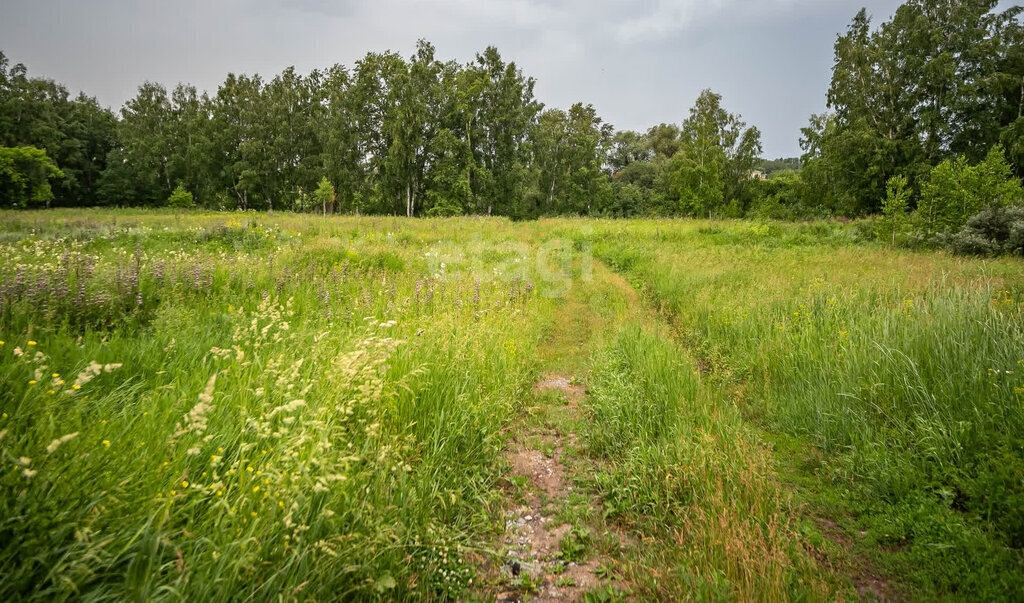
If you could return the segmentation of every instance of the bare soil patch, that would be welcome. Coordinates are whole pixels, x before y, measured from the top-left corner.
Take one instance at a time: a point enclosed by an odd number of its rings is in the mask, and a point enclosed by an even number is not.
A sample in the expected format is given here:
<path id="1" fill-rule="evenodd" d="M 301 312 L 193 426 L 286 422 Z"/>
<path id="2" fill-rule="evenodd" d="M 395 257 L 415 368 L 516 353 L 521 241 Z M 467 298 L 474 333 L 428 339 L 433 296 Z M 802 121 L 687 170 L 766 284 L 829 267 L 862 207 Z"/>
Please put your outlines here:
<path id="1" fill-rule="evenodd" d="M 511 501 L 505 514 L 506 528 L 502 541 L 503 555 L 498 582 L 503 588 L 494 595 L 498 601 L 581 601 L 584 594 L 600 586 L 601 580 L 595 571 L 608 560 L 594 554 L 581 562 L 566 561 L 561 551 L 562 540 L 572 531 L 572 526 L 557 519 L 556 514 L 562 502 L 573 490 L 563 458 L 565 446 L 575 441 L 575 434 L 532 428 L 513 440 L 505 456 L 511 468 L 510 475 L 525 478 L 526 485 L 518 502 Z M 573 410 L 577 410 L 586 390 L 565 376 L 546 376 L 533 387 L 537 393 L 554 390 L 562 393 Z M 543 450 L 528 446 L 528 442 L 539 444 Z"/>

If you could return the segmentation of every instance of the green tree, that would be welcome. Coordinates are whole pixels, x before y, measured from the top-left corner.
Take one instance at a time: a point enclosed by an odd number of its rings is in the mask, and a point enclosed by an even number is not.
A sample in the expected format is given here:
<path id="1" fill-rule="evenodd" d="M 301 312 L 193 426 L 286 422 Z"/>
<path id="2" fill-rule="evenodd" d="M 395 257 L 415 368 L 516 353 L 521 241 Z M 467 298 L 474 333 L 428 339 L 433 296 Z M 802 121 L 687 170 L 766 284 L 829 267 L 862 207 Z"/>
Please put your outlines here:
<path id="1" fill-rule="evenodd" d="M 576 103 L 568 111 L 548 110 L 542 113 L 531 135 L 532 163 L 537 179 L 537 188 L 541 198 L 534 209 L 539 213 L 554 214 L 590 214 L 609 204 L 612 193 L 609 177 L 603 166 L 611 142 L 612 130 L 597 114 L 593 106 Z"/>
<path id="2" fill-rule="evenodd" d="M 723 210 L 727 199 L 744 209 L 749 202 L 745 194 L 750 181 L 750 173 L 757 164 L 761 150 L 760 133 L 755 127 L 748 128 L 739 116 L 728 113 L 721 105 L 721 96 L 705 89 L 699 96 L 681 130 L 681 147 L 669 164 L 671 192 L 678 198 L 680 211 L 699 216 L 707 216 Z"/>
<path id="3" fill-rule="evenodd" d="M 903 229 L 906 224 L 911 192 L 908 186 L 908 179 L 902 175 L 896 175 L 889 179 L 886 188 L 886 197 L 882 204 L 883 218 L 883 224 L 892 231 L 892 244 L 895 245 L 897 233 Z"/>
<path id="4" fill-rule="evenodd" d="M 332 212 L 336 198 L 335 189 L 326 176 L 321 178 L 317 187 L 313 195 L 316 203 L 322 207 L 323 216 L 327 216 L 329 206 Z"/>
<path id="5" fill-rule="evenodd" d="M 514 62 L 505 63 L 496 48 L 490 47 L 478 55 L 473 68 L 482 82 L 477 121 L 478 130 L 474 136 L 474 156 L 478 164 L 474 187 L 481 204 L 478 210 L 489 215 L 493 213 L 520 216 L 524 214 L 524 195 L 529 171 L 525 168 L 529 158 L 528 135 L 543 106 L 534 99 L 535 80 L 525 76 Z"/>
<path id="6" fill-rule="evenodd" d="M 914 189 L 925 180 L 934 166 L 961 155 L 971 162 L 980 161 L 994 145 L 1003 140 L 1014 162 L 1024 146 L 1019 144 L 1024 128 L 1017 123 L 1024 109 L 1024 37 L 1019 20 L 1022 8 L 1014 5 L 1000 13 L 997 1 L 909 0 L 898 8 L 892 19 L 874 30 L 865 9 L 860 11 L 836 42 L 834 67 L 827 102 L 833 113 L 829 127 L 820 129 L 821 139 L 814 142 L 814 150 L 820 165 L 807 175 L 816 177 L 815 187 L 830 179 L 832 187 L 831 203 L 844 214 L 855 215 L 878 212 L 886 183 L 892 175 L 904 174 Z"/>
<path id="7" fill-rule="evenodd" d="M 632 131 L 618 131 L 611 135 L 607 161 L 613 172 L 623 169 L 633 163 L 641 161 L 649 161 L 655 155 L 650 140 L 644 134 Z"/>
<path id="8" fill-rule="evenodd" d="M 0 199 L 11 206 L 20 208 L 49 207 L 53 194 L 50 182 L 64 177 L 63 173 L 47 155 L 45 150 L 32 147 L 0 147 Z"/>
<path id="9" fill-rule="evenodd" d="M 24 65 L 18 64 L 11 66 L 5 55 L 0 51 L 0 145 L 9 147 L 30 146 L 46 150 L 48 156 L 63 171 L 64 177 L 54 182 L 53 203 L 68 206 L 98 204 L 102 174 L 107 164 L 107 156 L 116 147 L 117 121 L 112 112 L 100 106 L 96 99 L 82 94 L 72 97 L 64 86 L 50 80 L 30 77 Z"/>

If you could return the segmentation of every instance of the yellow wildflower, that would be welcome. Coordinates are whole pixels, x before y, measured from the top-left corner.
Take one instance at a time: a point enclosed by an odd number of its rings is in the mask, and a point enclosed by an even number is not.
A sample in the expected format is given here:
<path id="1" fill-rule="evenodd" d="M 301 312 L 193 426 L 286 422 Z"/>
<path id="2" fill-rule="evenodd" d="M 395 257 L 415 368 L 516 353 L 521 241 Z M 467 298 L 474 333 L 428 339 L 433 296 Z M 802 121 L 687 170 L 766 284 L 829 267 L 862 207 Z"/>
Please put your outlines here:
<path id="1" fill-rule="evenodd" d="M 37 342 L 32 340 L 29 340 L 27 343 L 28 346 L 33 346 L 37 345 Z"/>
<path id="2" fill-rule="evenodd" d="M 110 441 L 105 439 L 102 441 L 103 446 L 108 447 L 111 445 Z"/>
<path id="3" fill-rule="evenodd" d="M 37 381 L 33 379 L 28 382 L 29 385 L 33 385 L 37 384 Z"/>
<path id="4" fill-rule="evenodd" d="M 181 483 L 182 487 L 184 488 L 188 488 L 189 486 L 189 482 L 184 480 Z"/>

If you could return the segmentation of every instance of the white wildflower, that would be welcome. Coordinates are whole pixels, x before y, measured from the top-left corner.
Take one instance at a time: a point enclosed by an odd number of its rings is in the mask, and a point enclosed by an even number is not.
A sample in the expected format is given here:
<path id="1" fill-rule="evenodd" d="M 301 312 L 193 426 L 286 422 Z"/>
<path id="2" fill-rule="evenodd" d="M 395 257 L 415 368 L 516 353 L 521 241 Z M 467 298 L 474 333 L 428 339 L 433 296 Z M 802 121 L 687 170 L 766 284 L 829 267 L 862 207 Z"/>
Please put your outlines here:
<path id="1" fill-rule="evenodd" d="M 62 445 L 73 439 L 79 435 L 79 432 L 74 432 L 65 435 L 59 438 L 54 440 L 48 445 L 46 450 L 48 454 L 52 454 Z"/>

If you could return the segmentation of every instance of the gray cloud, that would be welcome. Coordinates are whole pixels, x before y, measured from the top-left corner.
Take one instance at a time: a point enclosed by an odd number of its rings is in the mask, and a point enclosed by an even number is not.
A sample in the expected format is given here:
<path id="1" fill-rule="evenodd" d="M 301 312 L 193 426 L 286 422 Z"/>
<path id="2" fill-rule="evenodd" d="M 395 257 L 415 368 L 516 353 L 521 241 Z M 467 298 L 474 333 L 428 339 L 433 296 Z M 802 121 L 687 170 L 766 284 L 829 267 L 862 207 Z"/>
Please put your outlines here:
<path id="1" fill-rule="evenodd" d="M 829 0 L 537 0 L 380 0 L 373 2 L 314 0 L 175 0 L 108 0 L 100 3 L 75 0 L 0 1 L 0 47 L 12 61 L 26 63 L 33 74 L 53 78 L 97 96 L 103 103 L 118 108 L 145 79 L 173 85 L 182 80 L 212 91 L 228 72 L 258 72 L 268 77 L 291 64 L 304 71 L 339 63 L 352 64 L 368 51 L 393 50 L 409 55 L 419 37 L 433 41 L 441 59 L 468 60 L 491 43 L 538 80 L 537 94 L 546 105 L 564 107 L 576 101 L 591 102 L 606 120 L 621 128 L 642 129 L 659 122 L 681 122 L 700 90 L 709 87 L 724 95 L 726 106 L 763 130 L 766 156 L 798 155 L 798 132 L 812 112 L 822 111 L 830 73 L 833 41 L 863 3 L 882 21 L 895 10 L 899 0 L 848 2 Z"/>

